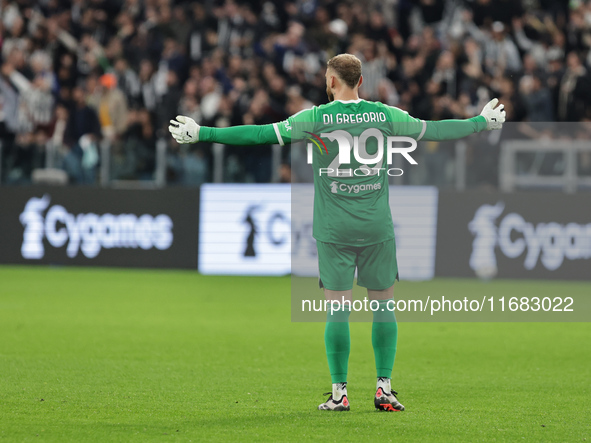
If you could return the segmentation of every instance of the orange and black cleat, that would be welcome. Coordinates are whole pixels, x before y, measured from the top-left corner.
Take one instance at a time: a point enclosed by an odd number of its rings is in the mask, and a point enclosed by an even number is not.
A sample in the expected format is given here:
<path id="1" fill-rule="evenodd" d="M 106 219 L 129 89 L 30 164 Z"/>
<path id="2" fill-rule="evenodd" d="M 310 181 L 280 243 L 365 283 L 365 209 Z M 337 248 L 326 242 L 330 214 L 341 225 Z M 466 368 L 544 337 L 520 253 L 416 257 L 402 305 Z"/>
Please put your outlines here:
<path id="1" fill-rule="evenodd" d="M 337 402 L 333 398 L 332 393 L 329 392 L 322 395 L 331 395 L 326 402 L 319 405 L 318 408 L 319 410 L 342 411 L 349 411 L 350 407 L 347 395 L 343 395 Z"/>
<path id="2" fill-rule="evenodd" d="M 378 388 L 375 395 L 374 399 L 374 403 L 376 410 L 383 411 L 388 411 L 392 412 L 403 411 L 405 410 L 404 406 L 398 401 L 397 397 L 398 393 L 392 390 L 388 395 L 382 388 Z"/>

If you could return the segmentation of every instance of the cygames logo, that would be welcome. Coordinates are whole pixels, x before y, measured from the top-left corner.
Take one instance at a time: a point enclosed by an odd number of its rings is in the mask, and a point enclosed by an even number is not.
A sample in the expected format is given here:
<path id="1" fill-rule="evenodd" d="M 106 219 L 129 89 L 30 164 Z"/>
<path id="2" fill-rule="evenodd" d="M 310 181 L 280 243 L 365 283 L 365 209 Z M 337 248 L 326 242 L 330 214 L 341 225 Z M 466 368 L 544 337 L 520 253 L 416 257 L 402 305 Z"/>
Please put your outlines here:
<path id="1" fill-rule="evenodd" d="M 375 191 L 381 189 L 381 183 L 367 184 L 359 184 L 349 185 L 344 183 L 340 183 L 336 181 L 334 181 L 330 184 L 331 188 L 331 192 L 338 195 L 338 192 L 352 194 L 350 193 L 357 194 L 364 191 Z"/>

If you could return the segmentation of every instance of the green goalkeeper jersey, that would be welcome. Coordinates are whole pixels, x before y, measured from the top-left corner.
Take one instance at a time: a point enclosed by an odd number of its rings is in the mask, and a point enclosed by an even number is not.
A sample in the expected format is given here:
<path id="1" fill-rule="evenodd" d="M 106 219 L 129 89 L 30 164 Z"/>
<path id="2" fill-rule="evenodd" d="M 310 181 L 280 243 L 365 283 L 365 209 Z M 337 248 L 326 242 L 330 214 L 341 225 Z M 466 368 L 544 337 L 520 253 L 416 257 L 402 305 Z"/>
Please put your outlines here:
<path id="1" fill-rule="evenodd" d="M 274 126 L 280 144 L 286 144 L 296 140 L 307 140 L 308 160 L 311 156 L 314 175 L 314 209 L 313 234 L 315 239 L 323 242 L 355 246 L 365 246 L 380 243 L 394 238 L 394 231 L 389 202 L 388 174 L 399 175 L 400 171 L 389 164 L 396 153 L 388 155 L 388 147 L 403 145 L 410 148 L 410 143 L 394 138 L 404 136 L 420 141 L 427 129 L 427 122 L 412 117 L 405 111 L 376 102 L 355 100 L 350 101 L 336 101 L 300 112 Z M 406 165 L 411 166 L 412 153 L 407 153 Z M 475 121 L 473 131 L 477 132 L 479 121 Z M 481 116 L 480 127 L 485 122 Z"/>
<path id="2" fill-rule="evenodd" d="M 311 151 L 315 190 L 313 232 L 314 238 L 322 242 L 356 246 L 364 246 L 384 242 L 394 237 L 393 224 L 389 204 L 388 179 L 392 156 L 402 154 L 389 152 L 396 142 L 395 137 L 409 137 L 415 140 L 443 140 L 458 139 L 487 128 L 486 119 L 482 116 L 460 120 L 425 121 L 411 117 L 406 111 L 377 102 L 361 100 L 337 101 L 302 111 L 281 122 L 268 125 L 249 125 L 226 128 L 200 127 L 199 140 L 243 146 L 278 143 L 285 146 L 293 141 L 308 140 Z M 412 153 L 406 153 L 404 163 L 411 168 Z"/>

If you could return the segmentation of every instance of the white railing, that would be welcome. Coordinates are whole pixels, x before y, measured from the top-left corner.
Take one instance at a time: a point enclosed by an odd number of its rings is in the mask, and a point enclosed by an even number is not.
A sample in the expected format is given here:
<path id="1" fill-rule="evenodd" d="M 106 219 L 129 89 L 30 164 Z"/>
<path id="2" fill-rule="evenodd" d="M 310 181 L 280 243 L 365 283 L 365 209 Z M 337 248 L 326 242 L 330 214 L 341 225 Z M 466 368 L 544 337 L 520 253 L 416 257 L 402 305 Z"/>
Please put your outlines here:
<path id="1" fill-rule="evenodd" d="M 467 158 L 467 150 L 468 146 L 466 142 L 462 140 L 460 140 L 456 143 L 455 148 L 455 189 L 459 191 L 464 191 L 466 188 L 466 180 Z"/>
<path id="2" fill-rule="evenodd" d="M 530 188 L 559 189 L 572 194 L 582 187 L 591 188 L 591 175 L 578 175 L 578 169 L 581 153 L 591 153 L 591 141 L 579 140 L 510 140 L 502 143 L 499 161 L 499 189 L 504 192 L 511 192 L 518 188 Z M 160 188 L 166 186 L 167 152 L 167 140 L 160 137 L 156 143 L 156 166 L 153 180 L 110 180 L 111 146 L 109 142 L 103 141 L 100 146 L 101 154 L 101 165 L 99 171 L 99 185 L 103 187 L 128 188 Z M 454 186 L 456 190 L 466 190 L 467 152 L 468 146 L 465 141 L 461 140 L 455 144 L 455 156 L 454 163 L 455 181 Z M 225 157 L 225 145 L 213 144 L 213 160 L 212 183 L 224 183 Z M 556 153 L 561 154 L 563 166 L 559 175 L 542 175 L 540 168 L 546 155 Z M 47 172 L 59 169 L 59 148 L 49 141 L 46 146 L 46 159 L 45 168 Z M 272 181 L 277 183 L 282 149 L 280 145 L 272 145 Z M 534 159 L 526 173 L 518 171 L 518 154 L 534 154 Z M 402 177 L 390 177 L 390 183 L 399 185 L 403 183 Z M 3 143 L 0 139 L 0 174 L 2 173 L 2 157 Z M 401 164 L 394 164 L 393 167 L 401 167 Z M 396 158 L 394 163 L 403 161 Z M 3 177 L 0 175 L 0 184 Z"/>
<path id="3" fill-rule="evenodd" d="M 571 140 L 548 140 L 520 141 L 507 141 L 502 144 L 499 165 L 499 186 L 501 191 L 510 192 L 519 187 L 536 188 L 550 188 L 561 189 L 567 193 L 575 193 L 579 187 L 591 187 L 591 176 L 582 176 L 578 175 L 579 154 L 586 152 L 591 153 L 591 141 Z M 550 153 L 558 153 L 562 155 L 564 166 L 560 175 L 546 175 L 540 174 L 540 168 L 544 156 Z M 517 168 L 517 156 L 521 153 L 535 154 L 537 158 L 526 173 L 518 173 Z"/>
<path id="4" fill-rule="evenodd" d="M 212 183 L 224 183 L 225 159 L 225 145 L 217 143 L 213 143 L 213 166 Z M 271 162 L 272 172 L 271 182 L 276 183 L 279 178 L 279 169 L 281 162 L 281 152 L 284 148 L 278 144 L 272 145 L 272 158 Z M 247 147 L 243 149 L 248 149 Z"/>
<path id="5" fill-rule="evenodd" d="M 111 152 L 111 145 L 107 140 L 103 140 L 100 147 L 101 151 L 101 165 L 99 173 L 99 182 L 101 187 L 109 187 L 123 189 L 152 189 L 161 188 L 166 185 L 166 170 L 167 162 L 166 158 L 167 144 L 165 138 L 158 138 L 156 143 L 155 171 L 153 180 L 116 180 L 110 178 Z"/>

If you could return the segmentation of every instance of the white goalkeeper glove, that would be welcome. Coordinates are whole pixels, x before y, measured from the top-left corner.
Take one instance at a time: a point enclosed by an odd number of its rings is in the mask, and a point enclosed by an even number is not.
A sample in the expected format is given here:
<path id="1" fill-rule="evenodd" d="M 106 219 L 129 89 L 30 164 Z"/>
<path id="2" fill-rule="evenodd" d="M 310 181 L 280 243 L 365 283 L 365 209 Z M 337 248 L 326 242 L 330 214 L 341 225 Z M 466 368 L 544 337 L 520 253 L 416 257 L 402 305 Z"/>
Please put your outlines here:
<path id="1" fill-rule="evenodd" d="M 178 115 L 175 120 L 170 120 L 170 125 L 168 128 L 172 136 L 178 143 L 182 144 L 197 143 L 199 140 L 199 136 L 200 126 L 190 117 Z"/>
<path id="2" fill-rule="evenodd" d="M 499 101 L 496 97 L 489 102 L 485 105 L 480 115 L 486 118 L 487 126 L 487 130 L 501 129 L 502 125 L 505 121 L 506 114 L 504 110 L 504 105 L 502 104 L 496 107 Z"/>

